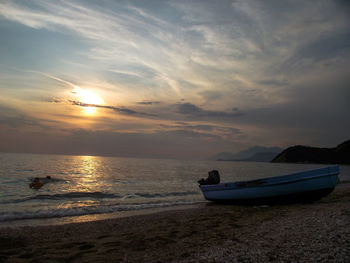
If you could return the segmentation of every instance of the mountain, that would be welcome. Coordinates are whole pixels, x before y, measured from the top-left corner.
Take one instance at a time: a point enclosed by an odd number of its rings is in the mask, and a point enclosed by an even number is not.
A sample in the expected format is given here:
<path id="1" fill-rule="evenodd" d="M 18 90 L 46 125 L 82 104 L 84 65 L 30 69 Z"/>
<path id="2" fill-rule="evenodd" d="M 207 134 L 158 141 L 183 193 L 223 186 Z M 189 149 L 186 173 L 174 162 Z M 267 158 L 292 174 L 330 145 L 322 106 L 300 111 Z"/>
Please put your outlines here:
<path id="1" fill-rule="evenodd" d="M 278 147 L 271 147 L 255 146 L 253 147 L 252 147 L 234 154 L 235 153 L 225 152 L 219 153 L 212 157 L 212 159 L 220 161 L 257 161 L 270 162 L 274 157 L 280 153 L 283 149 L 282 149 Z"/>
<path id="2" fill-rule="evenodd" d="M 259 152 L 248 158 L 246 158 L 238 160 L 236 161 L 240 161 L 257 162 L 271 162 L 278 154 L 278 152 Z"/>
<path id="3" fill-rule="evenodd" d="M 209 158 L 212 160 L 221 160 L 219 161 L 232 160 L 234 157 L 236 155 L 230 152 L 223 152 L 219 153 Z"/>
<path id="4" fill-rule="evenodd" d="M 336 164 L 350 164 L 350 140 L 340 143 L 337 147 L 331 148 L 319 148 L 315 147 L 303 146 L 299 145 L 290 147 L 286 149 L 274 158 L 271 162 L 276 162 L 299 163 L 313 163 Z"/>

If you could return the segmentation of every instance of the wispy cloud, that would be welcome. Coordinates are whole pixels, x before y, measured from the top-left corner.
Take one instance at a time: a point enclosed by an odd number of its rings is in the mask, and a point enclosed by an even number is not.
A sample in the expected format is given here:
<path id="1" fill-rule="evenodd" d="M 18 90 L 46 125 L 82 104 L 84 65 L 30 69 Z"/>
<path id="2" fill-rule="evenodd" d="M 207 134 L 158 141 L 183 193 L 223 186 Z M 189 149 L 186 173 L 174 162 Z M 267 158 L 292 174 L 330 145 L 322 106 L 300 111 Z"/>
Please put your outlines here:
<path id="1" fill-rule="evenodd" d="M 235 1 L 232 5 L 228 3 L 213 6 L 208 1 L 199 6 L 188 2 L 157 3 L 158 7 L 166 12 L 172 12 L 172 16 L 165 17 L 153 9 L 151 4 L 147 7 L 131 2 L 127 5 L 116 2 L 106 2 L 107 8 L 88 3 L 65 1 L 39 1 L 29 2 L 5 2 L 0 4 L 0 14 L 5 18 L 35 28 L 41 28 L 66 34 L 74 34 L 95 43 L 88 51 L 82 51 L 92 59 L 100 61 L 108 71 L 141 79 L 160 94 L 164 93 L 177 99 L 185 95 L 198 101 L 198 94 L 204 91 L 211 92 L 224 88 L 226 94 L 230 94 L 230 100 L 242 107 L 251 107 L 250 101 L 246 101 L 245 90 L 255 89 L 261 91 L 253 100 L 257 107 L 271 103 L 284 93 L 259 84 L 267 78 L 271 79 L 275 77 L 275 72 L 269 69 L 279 69 L 281 65 L 288 65 L 287 61 L 300 61 L 300 55 L 307 46 L 313 45 L 320 38 L 343 30 L 349 24 L 345 14 L 336 17 L 329 15 L 324 9 L 336 11 L 335 3 L 303 3 L 288 1 L 285 7 L 279 5 L 273 6 L 262 4 L 257 1 Z M 278 74 L 289 81 L 293 82 L 288 73 L 293 68 L 289 67 Z M 226 96 L 220 101 L 211 101 L 216 106 L 230 103 Z M 310 12 L 315 15 L 310 20 Z M 136 80 L 128 79 L 131 83 Z M 152 75 L 146 74 L 151 71 Z"/>
<path id="2" fill-rule="evenodd" d="M 66 99 L 54 98 L 50 101 L 53 103 L 63 104 L 67 104 L 82 107 L 91 107 L 112 110 L 121 114 L 132 115 L 147 117 L 155 117 L 156 115 L 154 114 L 136 111 L 128 108 L 123 107 L 119 107 L 106 105 L 102 105 L 87 103 L 79 102 L 81 101 Z"/>
<path id="3" fill-rule="evenodd" d="M 233 118 L 238 117 L 244 115 L 244 113 L 240 112 L 237 108 L 233 108 L 231 112 L 223 111 L 219 111 L 205 110 L 191 103 L 181 103 L 177 105 L 179 113 L 185 115 L 196 117 L 213 118 Z"/>
<path id="4" fill-rule="evenodd" d="M 337 116 L 345 116 L 348 111 L 348 92 L 345 86 L 349 83 L 350 39 L 349 34 L 350 20 L 348 4 L 343 1 L 268 1 L 263 3 L 257 0 L 213 1 L 192 2 L 183 0 L 175 1 L 102 1 L 56 1 L 35 0 L 29 1 L 1 1 L 0 6 L 0 19 L 16 23 L 5 23 L 0 29 L 9 51 L 14 50 L 7 62 L 17 61 L 17 66 L 27 62 L 21 73 L 30 73 L 44 77 L 45 81 L 15 76 L 10 80 L 0 79 L 0 88 L 6 91 L 6 96 L 24 100 L 12 87 L 34 89 L 35 85 L 46 91 L 37 92 L 38 97 L 59 97 L 54 102 L 79 107 L 96 107 L 151 123 L 154 132 L 163 123 L 162 132 L 177 132 L 183 135 L 211 133 L 223 139 L 225 133 L 232 136 L 249 135 L 254 140 L 268 137 L 272 130 L 277 133 L 285 130 L 288 125 L 299 131 L 310 130 L 310 134 L 323 128 L 323 138 L 330 138 L 333 132 L 326 119 L 330 119 L 342 127 L 348 128 Z M 62 86 L 70 90 L 76 84 L 100 91 L 99 96 L 106 98 L 106 105 L 84 103 L 71 94 L 62 92 Z M 11 31 L 20 29 L 23 34 L 20 42 Z M 29 55 L 37 44 L 38 52 L 28 58 L 23 53 Z M 317 124 L 311 124 L 313 119 L 317 119 Z M 311 104 L 315 110 L 309 110 Z M 7 54 L 0 50 L 1 55 Z"/>
<path id="5" fill-rule="evenodd" d="M 73 83 L 63 79 L 47 73 L 43 72 L 29 70 L 25 70 L 25 72 L 33 73 L 42 75 L 50 79 L 55 80 L 68 86 L 72 88 L 76 87 L 77 86 Z"/>
<path id="6" fill-rule="evenodd" d="M 161 102 L 159 101 L 141 101 L 143 102 L 138 102 L 138 104 L 143 105 L 151 105 L 158 104 Z"/>
<path id="7" fill-rule="evenodd" d="M 20 129 L 20 130 L 28 128 L 31 129 L 36 129 L 36 128 L 48 130 L 52 129 L 52 124 L 56 124 L 55 120 L 44 119 L 31 116 L 20 111 L 14 108 L 5 106 L 0 104 L 0 126 L 4 126 L 16 129 Z"/>
<path id="8" fill-rule="evenodd" d="M 194 124 L 183 122 L 177 122 L 171 125 L 167 124 L 162 124 L 159 126 L 163 129 L 170 131 L 188 131 L 195 132 L 204 136 L 207 135 L 214 135 L 217 137 L 224 138 L 228 138 L 232 139 L 236 136 L 240 136 L 242 135 L 242 131 L 240 129 L 231 127 L 209 124 Z"/>

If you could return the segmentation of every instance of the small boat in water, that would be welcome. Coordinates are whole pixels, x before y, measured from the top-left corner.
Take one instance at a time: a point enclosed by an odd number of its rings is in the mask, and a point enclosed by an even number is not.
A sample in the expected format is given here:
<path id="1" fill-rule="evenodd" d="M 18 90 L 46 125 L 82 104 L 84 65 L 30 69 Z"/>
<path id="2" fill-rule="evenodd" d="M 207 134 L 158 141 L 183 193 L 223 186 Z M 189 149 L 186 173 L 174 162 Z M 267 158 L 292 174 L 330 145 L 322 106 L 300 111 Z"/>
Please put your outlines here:
<path id="1" fill-rule="evenodd" d="M 241 204 L 260 204 L 285 203 L 304 202 L 317 200 L 331 193 L 334 189 L 338 181 L 339 168 L 337 165 L 328 167 L 294 173 L 286 175 L 247 181 L 234 182 L 214 184 L 202 184 L 199 186 L 204 196 L 208 200 L 218 202 L 225 202 Z"/>

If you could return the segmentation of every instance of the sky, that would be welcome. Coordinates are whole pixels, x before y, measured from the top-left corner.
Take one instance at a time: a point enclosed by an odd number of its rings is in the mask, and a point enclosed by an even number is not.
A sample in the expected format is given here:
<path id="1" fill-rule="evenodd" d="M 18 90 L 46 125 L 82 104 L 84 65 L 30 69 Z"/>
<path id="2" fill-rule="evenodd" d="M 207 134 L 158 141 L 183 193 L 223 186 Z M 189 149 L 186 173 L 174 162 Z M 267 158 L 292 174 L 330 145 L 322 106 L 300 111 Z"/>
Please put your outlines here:
<path id="1" fill-rule="evenodd" d="M 299 144 L 322 147 L 333 147 L 350 138 L 350 7 L 349 1 L 307 0 L 274 0 L 192 1 L 188 0 L 82 1 L 14 1 L 0 0 L 0 152 L 22 152 L 188 159 L 204 159 L 221 152 L 236 152 L 255 145 L 286 147 Z"/>

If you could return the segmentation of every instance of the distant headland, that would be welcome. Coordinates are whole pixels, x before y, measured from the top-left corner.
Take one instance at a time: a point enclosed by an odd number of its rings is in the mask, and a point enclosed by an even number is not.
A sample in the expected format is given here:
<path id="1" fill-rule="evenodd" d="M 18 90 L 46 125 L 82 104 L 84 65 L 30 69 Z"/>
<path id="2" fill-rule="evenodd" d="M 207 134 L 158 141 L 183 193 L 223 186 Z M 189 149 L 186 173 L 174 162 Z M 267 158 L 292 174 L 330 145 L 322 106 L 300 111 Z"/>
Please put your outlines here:
<path id="1" fill-rule="evenodd" d="M 271 162 L 278 163 L 276 162 L 295 163 L 312 163 L 335 164 L 350 164 L 350 140 L 348 140 L 333 148 L 319 148 L 315 147 L 303 146 L 299 145 L 290 147 L 284 150 L 274 158 Z"/>
<path id="2" fill-rule="evenodd" d="M 253 147 L 243 150 L 237 153 L 226 152 L 222 152 L 215 155 L 210 158 L 211 160 L 222 161 L 238 161 L 259 162 L 269 162 L 280 153 L 281 153 L 283 149 L 278 147 L 253 146 Z"/>

